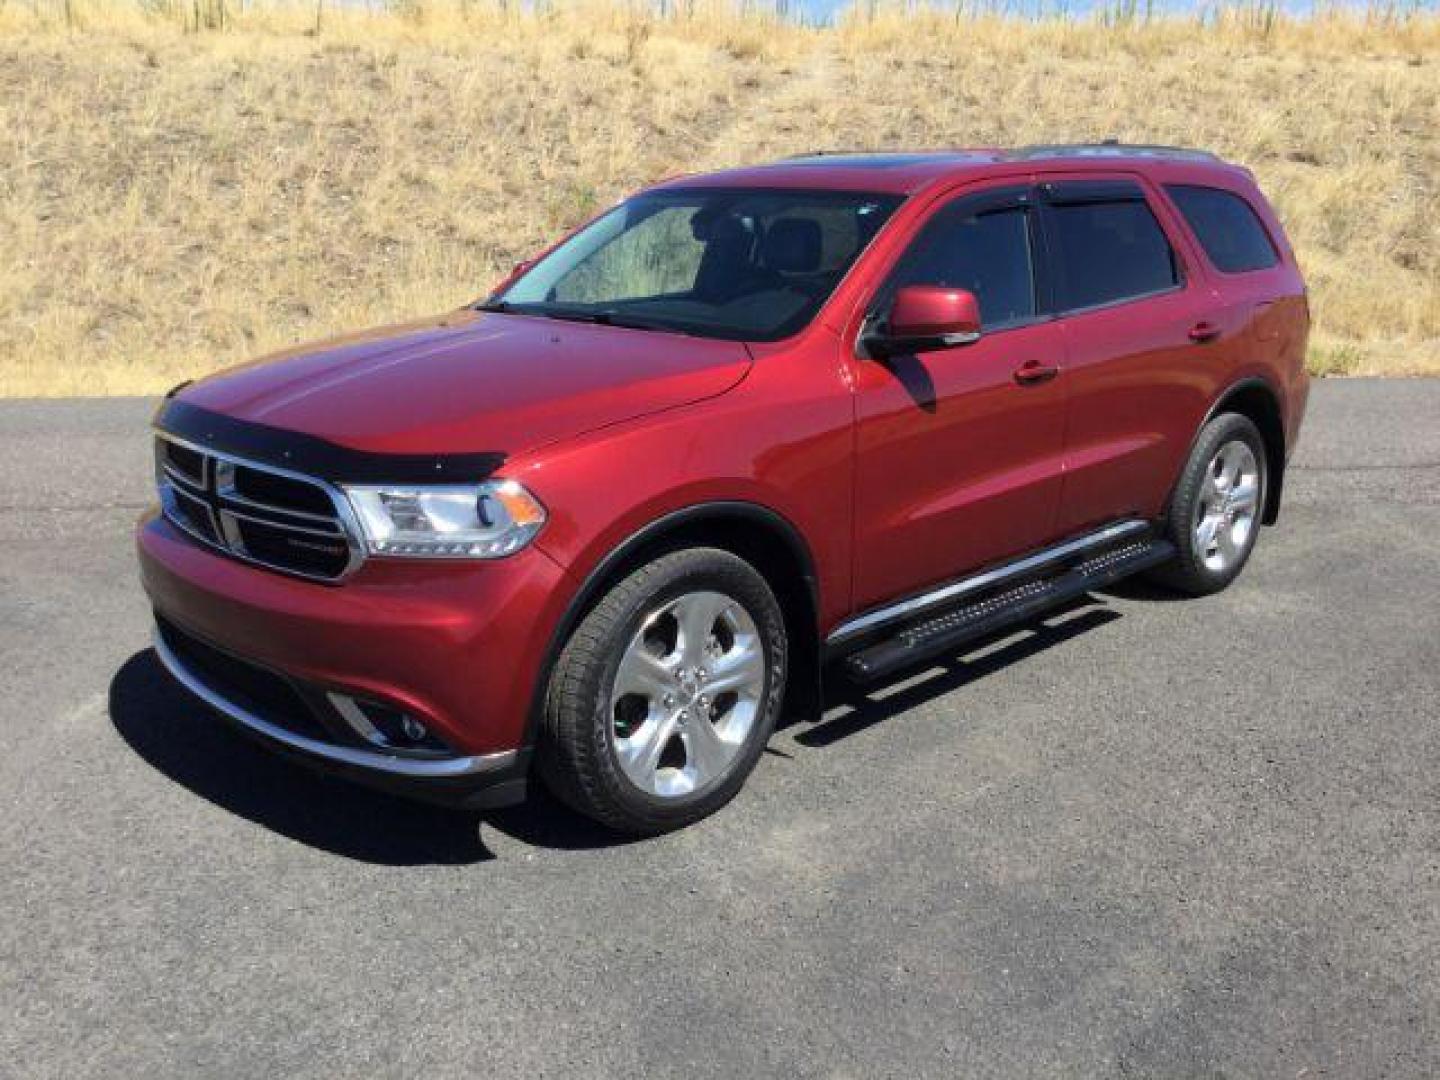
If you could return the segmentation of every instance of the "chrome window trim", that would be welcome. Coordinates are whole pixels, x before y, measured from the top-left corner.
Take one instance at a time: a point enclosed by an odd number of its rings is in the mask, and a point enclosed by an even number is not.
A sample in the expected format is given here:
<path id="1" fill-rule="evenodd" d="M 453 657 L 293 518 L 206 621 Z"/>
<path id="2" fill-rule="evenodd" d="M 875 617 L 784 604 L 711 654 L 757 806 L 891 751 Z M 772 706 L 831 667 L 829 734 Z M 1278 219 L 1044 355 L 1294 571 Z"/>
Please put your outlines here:
<path id="1" fill-rule="evenodd" d="M 333 484 L 315 476 L 211 448 L 175 436 L 159 428 L 154 428 L 156 438 L 204 455 L 212 462 L 236 465 L 308 484 L 325 492 L 336 512 L 334 519 L 339 527 L 339 533 L 322 533 L 300 526 L 274 522 L 231 511 L 211 512 L 216 535 L 227 538 L 226 545 L 217 544 L 194 530 L 167 503 L 171 491 L 176 489 L 195 499 L 194 481 L 184 481 L 180 486 L 160 486 L 160 497 L 166 520 L 209 549 L 243 562 L 297 578 L 324 584 L 337 584 L 352 576 L 366 560 L 361 527 L 344 493 Z M 273 528 L 285 529 L 343 540 L 349 554 L 346 564 L 338 575 L 328 576 L 309 573 L 254 557 L 239 546 L 231 546 L 224 520 L 226 516 L 245 518 Z M 230 501 L 237 501 L 220 489 L 217 475 L 216 496 Z M 274 513 L 291 515 L 295 512 L 271 506 L 261 506 Z M 168 478 L 172 472 L 163 460 L 160 471 Z"/>
<path id="2" fill-rule="evenodd" d="M 1177 284 L 1160 289 L 1122 297 L 1085 306 L 1071 308 L 1057 307 L 1052 315 L 1057 319 L 1065 319 L 1087 315 L 1093 313 L 1107 311 L 1130 304 L 1139 303 L 1185 292 L 1189 286 L 1188 275 Z M 1176 250 L 1177 260 L 1181 257 Z"/>
<path id="3" fill-rule="evenodd" d="M 926 593 L 879 608 L 845 621 L 826 637 L 826 646 L 834 646 L 849 641 L 881 626 L 913 616 L 950 601 L 1068 557 L 1146 530 L 1150 527 L 1144 520 L 1134 519 L 1117 523 L 981 573 L 955 581 Z"/>
<path id="4" fill-rule="evenodd" d="M 511 766 L 517 759 L 516 751 L 442 759 L 404 758 L 335 745 L 294 733 L 256 714 L 209 687 L 200 676 L 190 670 L 165 641 L 157 626 L 153 636 L 153 645 L 161 662 L 176 680 L 196 697 L 242 727 L 296 751 L 334 763 L 392 775 L 416 778 L 464 777 L 498 770 Z"/>

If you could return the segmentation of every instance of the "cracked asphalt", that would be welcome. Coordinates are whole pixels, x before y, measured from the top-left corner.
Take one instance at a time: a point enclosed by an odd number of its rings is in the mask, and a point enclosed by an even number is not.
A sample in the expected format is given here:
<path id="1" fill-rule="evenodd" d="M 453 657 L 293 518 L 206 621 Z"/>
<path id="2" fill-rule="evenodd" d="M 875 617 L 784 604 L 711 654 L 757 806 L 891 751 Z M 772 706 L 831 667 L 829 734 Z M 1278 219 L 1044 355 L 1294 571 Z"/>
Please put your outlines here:
<path id="1" fill-rule="evenodd" d="M 654 1076 L 717 1077 L 1436 1077 L 1440 1063 L 1440 382 L 1343 381 L 1317 384 L 1279 528 L 1266 530 L 1246 575 L 1222 596 L 1188 602 L 1125 587 L 861 698 L 834 691 L 823 723 L 785 728 L 736 804 L 700 826 L 659 840 L 621 844 L 546 801 L 480 818 L 400 802 L 301 771 L 232 734 L 167 682 L 148 648 L 148 614 L 134 575 L 129 530 L 150 489 L 145 400 L 0 403 L 0 801 L 0 1077 Z"/>

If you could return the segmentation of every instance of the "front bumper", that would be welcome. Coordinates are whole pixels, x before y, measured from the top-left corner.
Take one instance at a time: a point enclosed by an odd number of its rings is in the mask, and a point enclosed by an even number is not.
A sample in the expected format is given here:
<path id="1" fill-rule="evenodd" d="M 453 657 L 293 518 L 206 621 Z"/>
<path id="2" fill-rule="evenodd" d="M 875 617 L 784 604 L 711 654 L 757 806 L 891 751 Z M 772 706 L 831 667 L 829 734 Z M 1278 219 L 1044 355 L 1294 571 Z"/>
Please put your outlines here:
<path id="1" fill-rule="evenodd" d="M 549 637 L 563 603 L 564 571 L 534 548 L 492 563 L 433 563 L 374 560 L 341 586 L 319 584 L 244 565 L 196 544 L 154 513 L 141 518 L 137 538 L 142 580 L 162 624 L 246 664 L 271 671 L 317 695 L 332 691 L 385 704 L 421 720 L 449 749 L 441 756 L 419 757 L 344 744 L 297 726 L 226 685 L 157 632 L 156 654 L 183 686 L 247 733 L 310 764 L 385 789 L 442 802 L 472 806 L 497 805 L 523 798 L 532 700 Z"/>
<path id="2" fill-rule="evenodd" d="M 152 643 L 162 664 L 183 687 L 242 731 L 309 764 L 381 789 L 433 801 L 476 808 L 502 806 L 524 801 L 528 754 L 517 750 L 481 755 L 438 758 L 407 758 L 347 746 L 304 735 L 231 697 L 183 659 L 157 627 Z"/>

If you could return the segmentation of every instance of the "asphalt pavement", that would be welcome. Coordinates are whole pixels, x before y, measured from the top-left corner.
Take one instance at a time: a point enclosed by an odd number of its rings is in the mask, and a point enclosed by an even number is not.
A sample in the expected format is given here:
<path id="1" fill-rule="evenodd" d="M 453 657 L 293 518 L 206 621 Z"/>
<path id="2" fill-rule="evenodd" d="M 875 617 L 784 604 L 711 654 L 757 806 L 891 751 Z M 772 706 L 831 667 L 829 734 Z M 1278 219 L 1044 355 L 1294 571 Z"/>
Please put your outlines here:
<path id="1" fill-rule="evenodd" d="M 129 532 L 150 488 L 146 400 L 0 403 L 0 1077 L 1069 1077 L 1432 1077 L 1440 1074 L 1440 381 L 1319 383 L 1277 528 L 1265 530 L 1247 573 L 1224 595 L 1188 602 L 1129 586 L 863 697 L 833 692 L 823 722 L 785 727 L 736 803 L 704 824 L 658 840 L 622 843 L 545 800 L 481 818 L 410 804 L 319 777 L 273 757 L 225 729 L 167 681 L 148 647 L 148 613 L 136 581 Z"/>

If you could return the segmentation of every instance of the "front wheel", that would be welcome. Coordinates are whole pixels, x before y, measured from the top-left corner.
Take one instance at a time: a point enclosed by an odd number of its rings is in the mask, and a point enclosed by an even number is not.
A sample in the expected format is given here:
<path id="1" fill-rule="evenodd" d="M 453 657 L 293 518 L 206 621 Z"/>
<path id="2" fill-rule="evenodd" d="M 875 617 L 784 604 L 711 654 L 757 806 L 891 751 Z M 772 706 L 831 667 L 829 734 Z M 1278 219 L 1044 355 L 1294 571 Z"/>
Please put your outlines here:
<path id="1" fill-rule="evenodd" d="M 763 751 L 781 704 L 787 666 L 787 641 L 782 611 L 765 579 L 745 561 L 724 550 L 699 548 L 668 554 L 631 573 L 600 600 L 573 632 L 554 668 L 545 702 L 539 764 L 548 786 L 565 802 L 619 831 L 651 835 L 686 825 L 716 811 L 736 794 Z"/>
<path id="2" fill-rule="evenodd" d="M 1167 515 L 1166 536 L 1177 548 L 1177 559 L 1153 574 L 1163 584 L 1192 595 L 1205 595 L 1223 590 L 1238 576 L 1252 552 L 1259 531 L 1268 483 L 1268 463 L 1263 439 L 1252 421 L 1240 414 L 1226 413 L 1211 420 L 1202 430 L 1174 492 Z"/>

